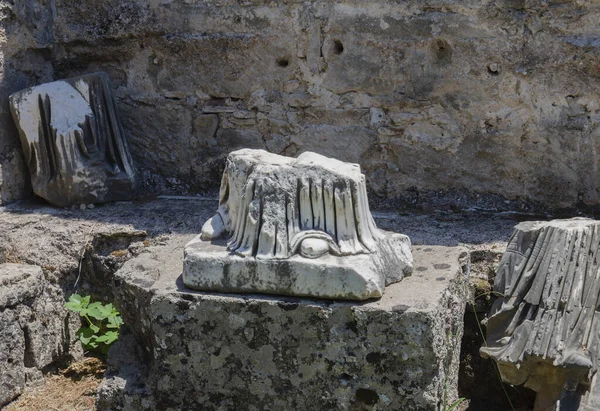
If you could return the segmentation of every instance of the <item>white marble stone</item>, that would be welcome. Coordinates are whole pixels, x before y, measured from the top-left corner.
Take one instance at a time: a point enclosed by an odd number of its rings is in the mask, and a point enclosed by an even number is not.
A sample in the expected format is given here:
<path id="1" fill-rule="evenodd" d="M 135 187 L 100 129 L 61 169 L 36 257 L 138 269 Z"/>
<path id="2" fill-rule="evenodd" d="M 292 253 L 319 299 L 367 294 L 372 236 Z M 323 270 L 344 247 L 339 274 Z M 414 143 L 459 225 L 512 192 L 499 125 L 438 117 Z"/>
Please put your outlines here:
<path id="1" fill-rule="evenodd" d="M 74 78 L 43 84 L 20 91 L 10 96 L 11 111 L 19 132 L 25 157 L 30 171 L 33 190 L 37 194 L 56 206 L 66 206 L 128 199 L 133 193 L 134 171 L 124 135 L 110 91 L 107 74 L 95 73 Z"/>
<path id="2" fill-rule="evenodd" d="M 598 313 L 600 290 L 600 222 L 590 219 L 574 218 L 544 222 L 525 222 L 517 225 L 499 265 L 495 280 L 494 291 L 499 297 L 494 303 L 487 325 L 487 344 L 480 350 L 483 356 L 492 358 L 497 362 L 503 381 L 516 385 L 522 384 L 538 392 L 535 410 L 553 410 L 566 389 L 584 391 L 589 388 L 592 376 L 596 373 L 600 354 L 600 317 Z"/>
<path id="3" fill-rule="evenodd" d="M 369 210 L 364 176 L 357 164 L 346 163 L 309 152 L 303 153 L 297 158 L 284 157 L 259 150 L 244 149 L 231 153 L 228 158 L 221 185 L 220 202 L 217 214 L 205 223 L 201 234 L 185 247 L 184 283 L 193 289 L 235 292 L 260 292 L 276 294 L 359 300 L 382 296 L 386 285 L 399 281 L 413 270 L 409 238 L 401 234 L 385 233 L 377 228 Z"/>

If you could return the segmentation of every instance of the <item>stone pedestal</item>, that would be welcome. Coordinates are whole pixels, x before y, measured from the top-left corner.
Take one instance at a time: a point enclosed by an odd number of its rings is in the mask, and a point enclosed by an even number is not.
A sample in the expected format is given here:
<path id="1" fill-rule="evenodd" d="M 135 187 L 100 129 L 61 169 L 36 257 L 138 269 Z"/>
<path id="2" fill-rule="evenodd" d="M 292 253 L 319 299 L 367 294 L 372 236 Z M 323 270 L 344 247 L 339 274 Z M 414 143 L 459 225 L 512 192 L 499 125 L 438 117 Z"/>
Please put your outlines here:
<path id="1" fill-rule="evenodd" d="M 413 249 L 415 272 L 400 283 L 390 285 L 381 299 L 362 302 L 341 302 L 250 294 L 223 294 L 191 291 L 182 285 L 180 243 L 158 247 L 148 247 L 148 251 L 127 262 L 115 275 L 117 303 L 131 328 L 131 336 L 122 339 L 111 353 L 109 377 L 99 392 L 98 406 L 102 409 L 307 410 L 437 410 L 456 399 L 456 385 L 466 291 L 466 252 L 459 248 L 419 246 Z M 142 358 L 132 360 L 136 351 Z M 130 344 L 136 339 L 137 348 Z"/>
<path id="2" fill-rule="evenodd" d="M 386 278 L 404 278 L 405 261 L 410 258 L 410 242 L 407 236 L 395 233 L 382 232 L 384 236 L 380 241 L 377 253 L 352 255 L 342 257 L 329 254 L 316 259 L 308 259 L 298 255 L 285 259 L 261 260 L 238 256 L 228 251 L 224 240 L 204 241 L 198 236 L 187 245 L 185 251 L 183 281 L 186 286 L 198 290 L 241 293 L 255 292 L 280 295 L 304 296 L 320 298 L 362 300 L 381 297 L 386 287 Z"/>

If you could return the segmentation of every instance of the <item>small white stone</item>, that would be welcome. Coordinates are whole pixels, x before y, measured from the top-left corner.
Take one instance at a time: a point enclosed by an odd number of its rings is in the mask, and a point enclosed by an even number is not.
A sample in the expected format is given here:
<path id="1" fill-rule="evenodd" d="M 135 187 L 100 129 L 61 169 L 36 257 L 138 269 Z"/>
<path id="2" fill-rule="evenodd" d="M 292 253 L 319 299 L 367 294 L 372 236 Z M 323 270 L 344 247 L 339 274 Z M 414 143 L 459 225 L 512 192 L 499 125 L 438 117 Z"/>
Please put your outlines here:
<path id="1" fill-rule="evenodd" d="M 246 110 L 238 110 L 233 113 L 233 117 L 237 119 L 253 119 L 254 117 L 254 113 L 251 112 Z"/>
<path id="2" fill-rule="evenodd" d="M 186 99 L 187 95 L 185 92 L 181 91 L 165 91 L 164 93 L 164 97 L 169 99 L 173 99 L 182 100 Z"/>
<path id="3" fill-rule="evenodd" d="M 223 113 L 233 113 L 238 110 L 234 107 L 226 106 L 206 106 L 202 108 L 203 113 L 212 113 L 216 114 Z"/>
<path id="4" fill-rule="evenodd" d="M 93 209 L 95 208 L 94 204 L 88 204 L 87 207 L 89 209 Z"/>
<path id="5" fill-rule="evenodd" d="M 307 238 L 301 243 L 300 248 L 301 255 L 308 258 L 317 258 L 329 252 L 329 246 L 327 242 L 321 239 L 313 238 Z"/>
<path id="6" fill-rule="evenodd" d="M 375 107 L 371 107 L 370 110 L 370 122 L 372 126 L 376 126 L 381 125 L 385 122 L 385 113 L 383 109 Z"/>
<path id="7" fill-rule="evenodd" d="M 209 241 L 220 237 L 224 233 L 225 229 L 222 218 L 219 214 L 217 214 L 205 222 L 202 228 L 201 235 L 201 239 L 205 241 Z"/>
<path id="8" fill-rule="evenodd" d="M 85 210 L 87 208 L 85 204 L 81 204 L 80 206 L 80 210 Z"/>
<path id="9" fill-rule="evenodd" d="M 395 136 L 399 134 L 398 131 L 385 127 L 380 127 L 376 130 L 379 135 L 388 136 Z"/>

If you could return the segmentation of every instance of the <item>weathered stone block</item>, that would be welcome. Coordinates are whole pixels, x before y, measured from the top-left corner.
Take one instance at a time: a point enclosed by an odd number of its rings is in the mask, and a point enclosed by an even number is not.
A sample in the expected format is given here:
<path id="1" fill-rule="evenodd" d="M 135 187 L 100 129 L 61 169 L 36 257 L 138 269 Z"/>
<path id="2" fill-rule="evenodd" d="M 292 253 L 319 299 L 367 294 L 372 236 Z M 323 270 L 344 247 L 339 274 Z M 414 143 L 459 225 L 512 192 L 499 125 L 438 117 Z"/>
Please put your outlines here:
<path id="1" fill-rule="evenodd" d="M 126 307 L 127 323 L 134 324 L 133 333 L 146 355 L 133 370 L 130 358 L 113 363 L 111 372 L 100 392 L 101 406 L 114 409 L 204 409 L 284 410 L 297 409 L 433 410 L 456 398 L 456 384 L 466 290 L 463 269 L 459 260 L 467 256 L 460 248 L 434 247 L 414 247 L 416 274 L 388 287 L 383 298 L 362 303 L 334 302 L 284 297 L 208 293 L 185 290 L 180 281 L 179 244 L 170 244 L 166 247 L 151 247 L 144 253 L 126 263 L 115 275 L 121 287 L 116 291 L 118 305 Z M 144 387 L 136 375 L 143 375 Z"/>
<path id="2" fill-rule="evenodd" d="M 20 395 L 25 385 L 41 375 L 42 370 L 56 361 L 77 358 L 83 354 L 75 334 L 81 323 L 78 317 L 70 316 L 63 307 L 64 301 L 61 294 L 56 293 L 55 287 L 47 282 L 40 266 L 7 263 L 0 265 L 0 407 Z"/>
<path id="3" fill-rule="evenodd" d="M 183 280 L 185 285 L 196 290 L 232 292 L 251 292 L 323 298 L 362 300 L 379 297 L 383 294 L 386 285 L 400 281 L 412 272 L 412 258 L 409 238 L 405 235 L 385 232 L 377 228 L 369 210 L 365 179 L 358 164 L 347 163 L 308 151 L 295 158 L 280 156 L 262 150 L 242 149 L 229 154 L 221 185 L 219 207 L 216 214 L 203 225 L 202 234 L 185 246 Z"/>
<path id="4" fill-rule="evenodd" d="M 25 368 L 24 364 L 25 348 L 25 340 L 23 332 L 19 326 L 15 313 L 11 309 L 6 309 L 0 312 L 0 407 L 20 395 L 25 385 Z"/>
<path id="5" fill-rule="evenodd" d="M 19 318 L 23 304 L 32 301 L 41 294 L 42 289 L 43 275 L 40 267 L 6 263 L 8 264 L 0 264 L 0 406 L 4 405 L 19 395 L 25 386 L 26 380 L 26 368 L 27 364 L 26 339 L 25 333 L 20 324 Z"/>
<path id="6" fill-rule="evenodd" d="M 499 296 L 492 307 L 487 326 L 487 344 L 481 350 L 482 355 L 496 360 L 503 381 L 517 385 L 523 384 L 537 392 L 536 410 L 554 410 L 557 402 L 567 390 L 574 391 L 579 387 L 580 392 L 590 388 L 592 377 L 597 371 L 600 353 L 599 322 L 597 312 L 600 293 L 599 264 L 598 253 L 600 249 L 600 223 L 592 219 L 575 218 L 567 220 L 525 222 L 518 224 L 499 264 L 493 291 Z"/>
<path id="7" fill-rule="evenodd" d="M 63 206 L 129 199 L 133 193 L 134 171 L 121 124 L 110 91 L 106 74 L 96 73 L 40 85 L 23 90 L 10 96 L 11 110 L 20 135 L 23 149 L 30 173 L 34 192 L 54 205 Z"/>
<path id="8" fill-rule="evenodd" d="M 380 297 L 384 292 L 387 280 L 386 273 L 396 281 L 404 277 L 404 272 L 409 272 L 413 267 L 405 265 L 410 253 L 410 247 L 406 236 L 393 233 L 385 233 L 386 237 L 380 241 L 385 244 L 382 251 L 376 253 L 345 256 L 325 255 L 315 259 L 309 259 L 296 255 L 288 259 L 258 260 L 233 255 L 227 250 L 226 241 L 202 241 L 199 235 L 186 246 L 186 259 L 184 263 L 184 283 L 193 289 L 225 292 L 247 292 L 358 300 Z"/>

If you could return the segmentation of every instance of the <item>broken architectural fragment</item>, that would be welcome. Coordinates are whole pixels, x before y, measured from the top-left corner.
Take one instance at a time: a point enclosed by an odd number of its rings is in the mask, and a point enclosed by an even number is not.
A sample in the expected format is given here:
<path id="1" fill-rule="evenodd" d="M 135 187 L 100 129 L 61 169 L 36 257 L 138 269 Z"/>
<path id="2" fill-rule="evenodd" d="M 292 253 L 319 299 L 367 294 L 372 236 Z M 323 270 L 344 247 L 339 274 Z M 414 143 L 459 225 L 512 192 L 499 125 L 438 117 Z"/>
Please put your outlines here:
<path id="1" fill-rule="evenodd" d="M 310 152 L 303 153 L 297 159 L 272 154 L 262 150 L 243 149 L 229 154 L 221 185 L 219 207 L 215 216 L 206 222 L 200 234 L 186 246 L 183 278 L 185 285 L 193 289 L 232 292 L 259 292 L 275 294 L 361 300 L 381 296 L 386 285 L 399 281 L 413 269 L 409 238 L 405 235 L 383 232 L 377 228 L 369 210 L 364 176 L 357 164 L 346 163 Z"/>
<path id="2" fill-rule="evenodd" d="M 503 380 L 514 385 L 523 385 L 536 391 L 536 410 L 554 410 L 558 400 L 565 395 L 565 390 L 587 389 L 597 368 L 600 351 L 600 318 L 598 314 L 600 291 L 600 223 L 590 219 L 577 218 L 568 220 L 556 220 L 548 222 L 525 222 L 517 225 L 499 265 L 493 290 L 500 296 L 494 303 L 487 325 L 487 341 L 480 353 L 485 357 L 491 357 L 496 361 Z"/>
<path id="3" fill-rule="evenodd" d="M 29 167 L 34 193 L 57 206 L 65 206 L 127 199 L 132 196 L 134 183 L 134 171 L 121 124 L 109 88 L 107 74 L 95 73 L 69 79 L 43 84 L 20 91 L 10 96 L 10 107 L 19 132 L 26 161 Z"/>

